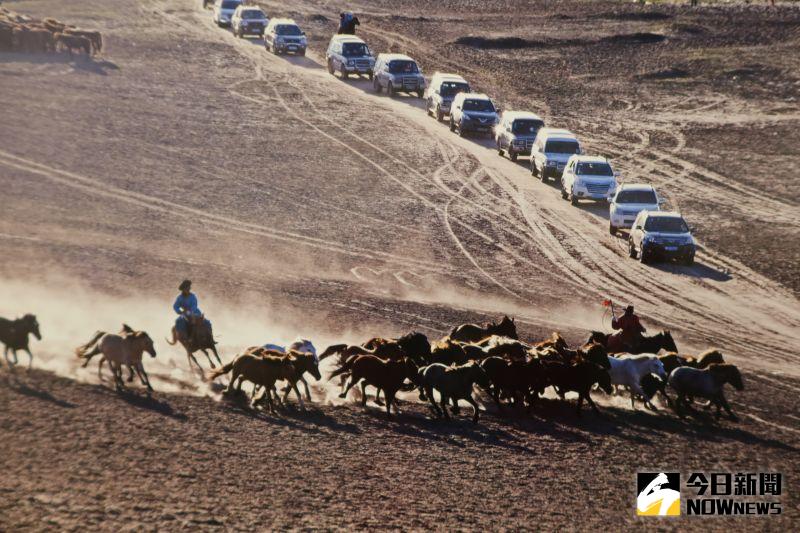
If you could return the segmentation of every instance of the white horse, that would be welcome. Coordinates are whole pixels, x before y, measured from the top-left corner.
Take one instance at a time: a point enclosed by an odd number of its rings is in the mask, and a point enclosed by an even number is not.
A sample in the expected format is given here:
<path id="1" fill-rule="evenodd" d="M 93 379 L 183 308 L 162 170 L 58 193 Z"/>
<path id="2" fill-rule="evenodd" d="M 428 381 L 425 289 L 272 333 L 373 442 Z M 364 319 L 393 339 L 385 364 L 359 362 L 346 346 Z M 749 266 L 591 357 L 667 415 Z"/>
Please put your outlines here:
<path id="1" fill-rule="evenodd" d="M 316 348 L 310 340 L 301 338 L 298 338 L 288 346 L 284 346 L 270 343 L 263 344 L 262 348 L 277 351 L 283 353 L 287 353 L 292 350 L 302 353 L 310 353 L 313 357 L 315 362 L 319 365 L 319 359 Z M 303 383 L 308 401 L 312 401 L 309 386 L 303 376 L 300 376 L 299 380 Z M 288 395 L 288 385 L 285 391 Z M 257 392 L 257 386 L 253 393 Z"/>
<path id="2" fill-rule="evenodd" d="M 98 331 L 89 342 L 77 348 L 75 352 L 78 357 L 85 359 L 84 367 L 94 355 L 102 354 L 101 365 L 103 360 L 108 361 L 114 375 L 115 385 L 118 390 L 125 387 L 121 376 L 123 366 L 134 369 L 149 392 L 153 390 L 142 364 L 142 355 L 145 351 L 155 358 L 156 354 L 153 341 L 145 331 L 135 331 L 127 325 L 123 325 L 123 334 L 119 335 Z"/>
<path id="3" fill-rule="evenodd" d="M 642 378 L 649 374 L 654 374 L 665 380 L 667 379 L 663 364 L 655 354 L 646 354 L 636 355 L 624 354 L 619 357 L 609 356 L 608 358 L 611 368 L 609 372 L 612 384 L 627 386 L 631 392 L 631 400 L 632 408 L 635 409 L 635 399 L 637 395 L 644 398 L 646 407 L 655 409 L 642 388 L 641 383 Z"/>

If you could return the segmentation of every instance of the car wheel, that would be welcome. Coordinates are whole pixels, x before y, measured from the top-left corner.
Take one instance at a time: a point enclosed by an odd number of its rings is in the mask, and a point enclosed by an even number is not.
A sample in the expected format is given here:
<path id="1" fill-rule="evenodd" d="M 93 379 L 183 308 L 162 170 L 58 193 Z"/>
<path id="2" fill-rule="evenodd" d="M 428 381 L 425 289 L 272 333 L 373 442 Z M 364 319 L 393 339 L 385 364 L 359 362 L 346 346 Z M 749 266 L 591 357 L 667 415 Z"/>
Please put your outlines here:
<path id="1" fill-rule="evenodd" d="M 451 116 L 449 124 L 449 128 L 451 132 L 455 132 L 455 124 L 453 119 Z"/>
<path id="2" fill-rule="evenodd" d="M 569 196 L 564 186 L 563 182 L 562 181 L 561 188 L 561 195 L 562 199 L 566 200 L 570 197 Z"/>
<path id="3" fill-rule="evenodd" d="M 346 70 L 344 66 L 342 66 L 340 72 L 340 74 L 341 78 L 345 80 L 349 78 L 349 75 Z"/>
<path id="4" fill-rule="evenodd" d="M 692 254 L 683 259 L 683 264 L 686 266 L 693 266 L 694 262 L 694 254 Z"/>
<path id="5" fill-rule="evenodd" d="M 516 152 L 512 152 L 509 148 L 509 155 L 510 159 L 512 162 L 516 162 L 518 158 L 518 154 Z"/>
<path id="6" fill-rule="evenodd" d="M 572 206 L 578 206 L 578 199 L 574 193 L 575 192 L 570 191 L 569 198 L 570 202 Z"/>
<path id="7" fill-rule="evenodd" d="M 374 80 L 373 78 L 373 86 L 375 93 L 376 93 L 380 94 L 382 90 L 380 83 L 376 77 Z"/>
<path id="8" fill-rule="evenodd" d="M 609 231 L 610 235 L 615 236 L 616 236 L 618 230 L 617 229 L 612 223 L 609 223 Z"/>
<path id="9" fill-rule="evenodd" d="M 629 251 L 629 257 L 635 259 L 637 258 L 637 252 L 633 243 L 632 240 L 629 240 L 629 247 L 628 245 Z"/>
<path id="10" fill-rule="evenodd" d="M 335 71 L 331 60 L 329 59 L 327 63 L 327 67 L 329 74 L 334 75 L 335 75 L 334 73 Z"/>
<path id="11" fill-rule="evenodd" d="M 368 78 L 369 80 L 373 80 L 374 76 L 374 73 L 371 71 L 369 71 L 368 74 Z"/>
<path id="12" fill-rule="evenodd" d="M 387 85 L 387 93 L 390 97 L 394 97 L 395 93 L 392 82 L 389 82 Z"/>
<path id="13" fill-rule="evenodd" d="M 441 122 L 444 118 L 444 115 L 439 105 L 437 104 L 436 110 L 435 113 L 437 121 Z"/>
<path id="14" fill-rule="evenodd" d="M 465 136 L 465 132 L 461 124 L 459 124 L 458 127 L 458 133 L 459 137 L 463 137 Z"/>
<path id="15" fill-rule="evenodd" d="M 422 99 L 424 96 L 424 90 L 418 90 L 416 93 L 418 98 Z"/>

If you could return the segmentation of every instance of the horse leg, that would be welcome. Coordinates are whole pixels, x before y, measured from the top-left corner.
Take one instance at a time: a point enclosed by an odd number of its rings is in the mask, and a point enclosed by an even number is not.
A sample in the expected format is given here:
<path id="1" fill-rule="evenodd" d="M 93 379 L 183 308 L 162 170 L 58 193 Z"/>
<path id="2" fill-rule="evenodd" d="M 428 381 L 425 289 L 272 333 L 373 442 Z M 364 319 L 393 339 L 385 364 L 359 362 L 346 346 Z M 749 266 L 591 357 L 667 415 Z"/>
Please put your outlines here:
<path id="1" fill-rule="evenodd" d="M 720 394 L 720 395 L 719 399 L 720 403 L 727 413 L 732 421 L 738 421 L 738 417 L 734 414 L 724 395 Z"/>
<path id="2" fill-rule="evenodd" d="M 302 382 L 304 386 L 307 399 L 311 403 L 312 399 L 309 386 L 307 382 L 302 375 L 299 379 Z"/>
<path id="3" fill-rule="evenodd" d="M 13 361 L 13 365 L 16 366 L 18 363 L 17 350 L 14 348 L 12 348 Z"/>
<path id="4" fill-rule="evenodd" d="M 211 368 L 213 369 L 216 368 L 209 354 L 206 349 L 201 349 L 202 353 L 206 356 Z"/>
<path id="5" fill-rule="evenodd" d="M 471 394 L 464 398 L 473 408 L 474 412 L 473 419 L 473 423 L 476 425 L 479 419 L 479 410 L 477 402 L 474 399 Z"/>
<path id="6" fill-rule="evenodd" d="M 380 388 L 376 388 L 375 399 L 375 403 L 378 405 L 383 405 L 383 401 L 380 400 L 380 396 L 381 390 Z M 384 392 L 384 397 L 385 395 L 385 390 Z"/>
<path id="7" fill-rule="evenodd" d="M 29 363 L 28 367 L 29 369 L 32 368 L 32 361 L 33 357 L 31 352 L 29 348 L 27 347 L 26 346 L 25 350 L 29 356 Z"/>
<path id="8" fill-rule="evenodd" d="M 387 416 L 390 420 L 392 418 L 391 407 L 393 404 L 396 391 L 384 390 L 384 394 L 386 401 L 386 408 Z M 395 410 L 397 413 L 397 408 L 395 405 Z"/>
<path id="9" fill-rule="evenodd" d="M 367 399 L 366 389 L 367 385 L 365 381 L 362 381 L 360 386 L 362 399 L 361 400 L 361 405 L 362 407 L 366 407 Z M 376 392 L 376 396 L 377 398 L 377 394 Z"/>
<path id="10" fill-rule="evenodd" d="M 143 385 L 150 391 L 154 391 L 149 381 L 149 377 L 143 367 L 142 363 L 140 361 L 135 368 Z"/>
<path id="11" fill-rule="evenodd" d="M 343 392 L 339 394 L 339 398 L 343 398 L 342 399 L 346 398 L 348 393 L 350 389 L 360 381 L 360 378 L 356 378 L 356 376 L 351 375 L 349 384 L 347 386 Z"/>
<path id="12" fill-rule="evenodd" d="M 240 375 L 236 367 L 234 366 L 230 380 L 224 392 L 226 394 L 234 392 L 234 385 L 240 376 Z M 238 386 L 241 387 L 241 381 Z M 240 388 L 237 390 L 241 390 Z"/>
<path id="13" fill-rule="evenodd" d="M 447 401 L 448 399 L 446 395 L 445 395 L 440 391 L 441 398 L 440 403 L 441 409 L 443 413 L 445 419 L 450 420 L 451 418 L 449 413 L 447 409 Z"/>
<path id="14" fill-rule="evenodd" d="M 215 346 L 212 343 L 212 345 L 210 348 L 217 360 L 219 365 L 222 366 L 221 359 Z M 212 367 L 213 369 L 213 365 L 212 363 Z"/>
<path id="15" fill-rule="evenodd" d="M 134 366 L 130 365 L 128 365 L 128 375 L 127 382 L 132 382 L 134 378 L 134 375 L 135 371 Z M 141 375 L 140 378 L 141 380 Z"/>
<path id="16" fill-rule="evenodd" d="M 597 416 L 602 416 L 602 414 L 588 392 L 586 394 L 586 398 L 587 402 L 593 410 Z"/>
<path id="17" fill-rule="evenodd" d="M 301 409 L 301 410 L 305 410 L 305 407 L 302 396 L 297 386 L 297 381 L 292 381 L 294 382 L 291 382 L 292 389 L 293 389 L 298 399 L 299 405 Z"/>
<path id="18" fill-rule="evenodd" d="M 102 374 L 102 370 L 103 366 L 106 361 L 105 356 L 102 356 L 99 362 L 97 376 L 98 374 L 98 380 L 101 381 L 103 380 Z M 86 364 L 82 365 L 86 367 Z"/>

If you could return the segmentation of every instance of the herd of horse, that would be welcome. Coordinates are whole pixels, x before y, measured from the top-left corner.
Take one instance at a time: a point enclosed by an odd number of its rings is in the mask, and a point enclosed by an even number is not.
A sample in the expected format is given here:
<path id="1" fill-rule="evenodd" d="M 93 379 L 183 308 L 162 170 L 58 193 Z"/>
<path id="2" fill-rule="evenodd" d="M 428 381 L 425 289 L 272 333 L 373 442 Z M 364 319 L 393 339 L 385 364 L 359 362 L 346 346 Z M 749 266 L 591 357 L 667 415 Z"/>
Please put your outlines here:
<path id="1" fill-rule="evenodd" d="M 98 31 L 80 29 L 51 18 L 40 20 L 17 14 L 4 8 L 0 8 L 0 51 L 15 51 L 29 53 L 67 52 L 71 57 L 74 53 L 90 56 L 102 51 L 103 43 L 102 34 Z"/>
<path id="2" fill-rule="evenodd" d="M 264 404 L 271 412 L 288 400 L 289 393 L 294 390 L 301 408 L 306 408 L 297 383 L 303 384 L 307 401 L 312 400 L 306 374 L 321 380 L 320 365 L 323 359 L 334 358 L 334 368 L 327 379 L 339 378 L 342 399 L 357 385 L 361 390 L 360 403 L 367 405 L 367 387 L 374 387 L 376 403 L 384 405 L 388 417 L 397 412 L 397 393 L 418 390 L 420 401 L 428 401 L 435 416 L 447 418 L 458 412 L 458 401 L 465 401 L 473 407 L 473 421 L 478 422 L 480 409 L 474 395 L 476 390 L 483 390 L 501 412 L 509 406 L 531 412 L 550 386 L 562 401 L 568 391 L 577 393 L 576 414 L 580 416 L 584 402 L 600 415 L 591 393 L 599 389 L 610 395 L 623 388 L 629 392 L 633 410 L 638 398 L 648 409 L 657 410 L 652 400 L 658 395 L 682 417 L 693 408 L 696 399 L 706 399 L 705 407 L 715 407 L 718 419 L 723 408 L 732 420 L 737 420 L 722 392 L 726 383 L 741 391 L 744 387 L 738 367 L 726 363 L 719 350 L 709 350 L 696 356 L 680 354 L 668 330 L 644 339 L 637 353 L 608 353 L 602 333 L 592 332 L 586 343 L 573 349 L 558 332 L 535 344 L 519 340 L 514 320 L 506 316 L 496 323 L 459 325 L 443 338 L 432 342 L 423 334 L 415 331 L 397 338 L 372 337 L 361 344 L 333 344 L 318 354 L 311 340 L 299 339 L 287 347 L 271 344 L 250 347 L 223 366 L 208 322 L 199 318 L 189 339 L 180 339 L 190 362 L 209 381 L 231 374 L 224 394 L 240 393 L 244 382 L 254 385 L 249 402 L 254 409 Z M 128 383 L 137 375 L 149 394 L 153 389 L 143 363 L 144 353 L 157 357 L 152 337 L 125 324 L 117 334 L 99 331 L 74 351 L 85 367 L 99 354 L 98 376 L 102 378 L 103 364 L 110 366 L 117 390 L 124 389 L 123 370 L 128 369 Z M 42 339 L 36 316 L 29 314 L 12 321 L 0 317 L 0 340 L 5 346 L 5 357 L 9 366 L 17 365 L 17 350 L 27 351 L 31 365 L 29 335 Z M 205 351 L 211 369 L 207 371 L 194 358 L 195 351 Z M 277 383 L 285 383 L 282 398 L 277 392 Z M 207 351 L 215 355 L 218 367 Z"/>

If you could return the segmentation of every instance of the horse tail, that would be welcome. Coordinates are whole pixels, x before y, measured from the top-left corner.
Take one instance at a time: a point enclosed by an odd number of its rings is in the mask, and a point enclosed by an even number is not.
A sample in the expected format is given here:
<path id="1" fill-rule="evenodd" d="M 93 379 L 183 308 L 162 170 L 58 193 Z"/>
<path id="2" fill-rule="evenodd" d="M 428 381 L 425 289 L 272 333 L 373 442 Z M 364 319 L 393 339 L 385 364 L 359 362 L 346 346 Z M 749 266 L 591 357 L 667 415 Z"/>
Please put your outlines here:
<path id="1" fill-rule="evenodd" d="M 342 352 L 349 345 L 345 344 L 337 344 L 327 347 L 319 356 L 319 361 L 329 356 L 337 354 Z"/>
<path id="2" fill-rule="evenodd" d="M 99 353 L 99 349 L 96 347 L 92 354 L 87 353 L 91 347 L 95 345 L 101 337 L 107 334 L 103 331 L 97 331 L 90 341 L 83 345 L 82 345 L 75 349 L 75 353 L 77 357 L 82 358 Z"/>
<path id="3" fill-rule="evenodd" d="M 337 376 L 345 373 L 350 371 L 354 362 L 357 357 L 351 357 L 340 367 L 332 372 L 329 377 L 329 380 Z"/>
<path id="4" fill-rule="evenodd" d="M 212 381 L 217 378 L 225 374 L 229 373 L 232 369 L 236 359 L 235 359 L 219 368 L 208 372 L 206 376 L 208 381 Z"/>

